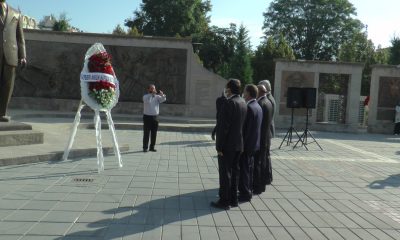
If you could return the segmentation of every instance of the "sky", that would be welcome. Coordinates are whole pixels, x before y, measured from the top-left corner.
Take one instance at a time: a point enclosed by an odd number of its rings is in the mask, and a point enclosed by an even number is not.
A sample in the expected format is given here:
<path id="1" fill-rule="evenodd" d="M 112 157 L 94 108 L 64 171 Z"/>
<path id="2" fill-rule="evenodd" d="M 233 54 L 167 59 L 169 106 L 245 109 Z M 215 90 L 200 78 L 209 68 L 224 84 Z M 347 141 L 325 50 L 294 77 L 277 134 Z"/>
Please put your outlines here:
<path id="1" fill-rule="evenodd" d="M 15 8 L 19 8 L 24 14 L 32 17 L 39 21 L 46 15 L 54 14 L 57 16 L 64 12 L 71 21 L 72 25 L 86 32 L 105 33 L 111 33 L 114 28 L 117 24 L 123 25 L 125 19 L 132 16 L 135 9 L 139 8 L 141 0 L 117 0 L 113 1 L 101 0 L 7 0 L 7 2 Z M 369 38 L 373 41 L 376 46 L 389 47 L 391 39 L 395 36 L 400 36 L 400 15 L 398 12 L 400 8 L 400 0 L 349 0 L 356 8 L 358 13 L 356 17 L 368 26 L 368 30 Z M 211 24 L 221 27 L 228 27 L 231 22 L 238 24 L 242 24 L 248 28 L 253 48 L 260 43 L 263 34 L 262 28 L 264 19 L 263 14 L 267 9 L 272 0 L 211 0 L 213 7 L 211 14 Z"/>

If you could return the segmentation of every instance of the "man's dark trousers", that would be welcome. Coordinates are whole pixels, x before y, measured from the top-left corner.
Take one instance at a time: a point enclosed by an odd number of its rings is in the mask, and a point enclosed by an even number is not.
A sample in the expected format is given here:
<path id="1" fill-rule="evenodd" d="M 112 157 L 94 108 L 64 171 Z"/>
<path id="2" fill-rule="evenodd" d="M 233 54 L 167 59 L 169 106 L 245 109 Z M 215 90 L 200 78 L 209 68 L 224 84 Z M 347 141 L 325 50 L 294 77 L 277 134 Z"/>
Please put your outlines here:
<path id="1" fill-rule="evenodd" d="M 265 185 L 269 185 L 271 184 L 273 180 L 272 171 L 272 166 L 270 154 L 270 143 L 269 143 L 266 150 L 265 155 L 265 160 L 264 164 L 265 164 L 262 169 L 264 170 L 264 173 L 262 174 L 264 179 L 264 183 Z"/>
<path id="2" fill-rule="evenodd" d="M 151 138 L 150 149 L 154 149 L 156 142 L 157 132 L 159 123 L 158 116 L 143 115 L 144 128 L 143 145 L 143 149 L 148 149 L 149 139 L 151 135 Z"/>
<path id="3" fill-rule="evenodd" d="M 265 192 L 266 188 L 265 184 L 266 184 L 265 178 L 266 179 L 265 173 L 266 165 L 267 165 L 266 160 L 266 154 L 267 150 L 265 147 L 261 147 L 259 151 L 256 152 L 254 160 L 254 173 L 253 192 L 258 193 Z"/>
<path id="4" fill-rule="evenodd" d="M 229 151 L 231 152 L 223 152 L 224 155 L 218 157 L 220 184 L 219 194 L 220 196 L 220 203 L 224 205 L 228 205 L 237 204 L 238 200 L 237 191 L 238 191 L 239 173 L 239 168 L 240 152 L 235 152 Z"/>
<path id="5" fill-rule="evenodd" d="M 249 200 L 252 198 L 253 184 L 254 161 L 254 153 L 250 152 L 245 152 L 241 154 L 241 156 L 239 166 L 240 166 L 240 170 L 239 191 L 239 196 L 242 198 Z"/>

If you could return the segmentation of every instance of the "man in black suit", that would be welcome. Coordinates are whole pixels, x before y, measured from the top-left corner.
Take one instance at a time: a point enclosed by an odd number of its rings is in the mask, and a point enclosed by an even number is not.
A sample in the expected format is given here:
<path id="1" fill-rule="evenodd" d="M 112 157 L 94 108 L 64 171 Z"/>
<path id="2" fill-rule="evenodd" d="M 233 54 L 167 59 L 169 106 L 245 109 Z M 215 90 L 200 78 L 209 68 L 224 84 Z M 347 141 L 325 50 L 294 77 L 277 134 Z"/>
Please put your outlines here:
<path id="1" fill-rule="evenodd" d="M 267 98 L 266 93 L 267 93 L 266 89 L 264 85 L 258 85 L 258 102 L 262 109 L 263 113 L 263 118 L 261 126 L 260 137 L 260 149 L 255 156 L 254 171 L 253 194 L 260 194 L 265 191 L 267 185 L 271 184 L 272 180 L 272 169 L 270 155 L 271 138 L 272 138 L 271 128 L 272 116 L 273 108 L 271 102 Z"/>
<path id="2" fill-rule="evenodd" d="M 241 85 L 239 80 L 231 79 L 226 86 L 226 93 L 227 99 L 224 104 L 221 113 L 221 117 L 218 122 L 216 144 L 216 149 L 218 153 L 219 177 L 220 179 L 219 200 L 215 202 L 211 202 L 211 206 L 227 210 L 238 205 L 238 198 L 237 194 L 238 188 L 239 166 L 240 153 L 243 152 L 243 139 L 242 130 L 245 119 L 246 118 L 247 108 L 246 102 L 239 96 Z"/>
<path id="3" fill-rule="evenodd" d="M 275 135 L 275 130 L 274 119 L 274 115 L 276 107 L 276 102 L 272 94 L 272 88 L 269 80 L 263 80 L 259 82 L 259 85 L 264 85 L 266 89 L 267 93 L 267 95 L 266 95 L 268 99 L 271 103 L 273 107 L 272 118 L 271 129 L 272 139 Z"/>
<path id="4" fill-rule="evenodd" d="M 211 133 L 212 140 L 215 140 L 216 133 L 218 125 L 218 119 L 220 119 L 221 112 L 222 112 L 221 110 L 226 99 L 225 95 L 225 91 L 224 91 L 221 96 L 216 99 L 216 112 L 217 112 L 216 116 L 217 124 L 214 128 L 212 134 Z"/>
<path id="5" fill-rule="evenodd" d="M 246 85 L 244 92 L 244 98 L 247 103 L 247 112 L 246 119 L 243 128 L 244 151 L 241 155 L 240 162 L 239 195 L 239 202 L 243 202 L 250 201 L 252 197 L 253 185 L 254 156 L 255 152 L 259 151 L 260 145 L 260 132 L 263 114 L 262 110 L 256 99 L 258 91 L 257 86 L 253 85 Z"/>

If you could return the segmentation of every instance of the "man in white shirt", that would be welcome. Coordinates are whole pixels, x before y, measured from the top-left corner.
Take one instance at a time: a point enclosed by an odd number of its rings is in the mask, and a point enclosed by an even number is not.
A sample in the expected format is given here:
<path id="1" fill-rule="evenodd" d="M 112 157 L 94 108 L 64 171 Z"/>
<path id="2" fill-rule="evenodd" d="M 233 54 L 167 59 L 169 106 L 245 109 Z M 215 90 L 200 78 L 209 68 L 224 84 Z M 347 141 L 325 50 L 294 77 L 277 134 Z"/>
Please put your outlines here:
<path id="1" fill-rule="evenodd" d="M 144 110 L 143 120 L 144 124 L 143 131 L 144 129 L 143 144 L 143 152 L 147 152 L 149 150 L 153 152 L 156 152 L 155 146 L 156 140 L 159 121 L 158 122 L 159 108 L 159 104 L 166 101 L 166 95 L 161 91 L 157 91 L 155 85 L 151 84 L 147 89 L 148 93 L 143 96 Z M 148 147 L 149 142 L 149 138 L 151 138 L 150 149 Z"/>

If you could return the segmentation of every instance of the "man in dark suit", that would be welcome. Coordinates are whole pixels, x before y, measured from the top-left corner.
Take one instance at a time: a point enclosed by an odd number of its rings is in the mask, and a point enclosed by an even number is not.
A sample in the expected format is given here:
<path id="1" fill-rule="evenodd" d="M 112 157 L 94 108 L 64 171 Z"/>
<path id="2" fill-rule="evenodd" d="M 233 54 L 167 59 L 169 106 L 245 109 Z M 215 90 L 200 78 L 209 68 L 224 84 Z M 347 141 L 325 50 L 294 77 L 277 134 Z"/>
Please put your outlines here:
<path id="1" fill-rule="evenodd" d="M 272 180 L 272 169 L 270 155 L 271 137 L 272 139 L 271 130 L 272 114 L 273 108 L 271 102 L 267 99 L 266 95 L 267 91 L 264 85 L 258 85 L 258 102 L 262 109 L 263 113 L 263 118 L 261 126 L 260 137 L 260 149 L 255 156 L 254 171 L 253 194 L 260 194 L 265 191 L 267 185 L 271 184 Z"/>
<path id="2" fill-rule="evenodd" d="M 243 152 L 243 139 L 242 130 L 245 119 L 246 118 L 247 108 L 246 102 L 239 96 L 241 85 L 239 80 L 231 79 L 226 86 L 226 93 L 227 99 L 224 104 L 221 113 L 221 117 L 218 122 L 216 144 L 216 149 L 218 154 L 219 176 L 220 179 L 219 200 L 215 202 L 211 202 L 211 206 L 218 208 L 227 210 L 238 205 L 238 198 L 237 194 L 238 188 L 239 166 L 240 153 Z"/>
<path id="3" fill-rule="evenodd" d="M 224 91 L 221 96 L 217 98 L 216 103 L 216 112 L 217 112 L 216 116 L 217 124 L 214 128 L 212 134 L 211 133 L 212 140 L 215 140 L 216 133 L 217 131 L 218 123 L 218 119 L 220 119 L 221 112 L 222 112 L 221 110 L 226 99 L 225 95 L 225 91 Z"/>
<path id="4" fill-rule="evenodd" d="M 243 128 L 244 151 L 241 155 L 240 162 L 239 195 L 238 202 L 243 202 L 250 201 L 252 197 L 253 185 L 254 156 L 255 152 L 259 151 L 260 145 L 260 132 L 263 114 L 262 110 L 260 106 L 256 100 L 258 91 L 257 86 L 253 85 L 246 85 L 244 92 L 244 98 L 247 103 L 247 112 L 246 119 Z"/>
<path id="5" fill-rule="evenodd" d="M 1 31 L 0 36 L 0 42 L 3 44 L 0 48 L 0 116 L 0 122 L 6 122 L 10 121 L 10 118 L 7 114 L 7 108 L 13 92 L 15 74 L 15 70 L 19 63 L 24 66 L 26 65 L 26 58 L 25 43 L 22 26 L 22 17 L 21 13 L 8 6 L 5 0 L 0 0 L 0 27 Z"/>
<path id="6" fill-rule="evenodd" d="M 273 107 L 272 117 L 271 130 L 272 138 L 275 137 L 275 130 L 274 119 L 274 115 L 276 107 L 276 102 L 272 94 L 272 88 L 269 80 L 263 80 L 259 82 L 259 85 L 264 85 L 267 91 L 267 95 L 266 95 L 268 99 L 271 103 Z"/>

